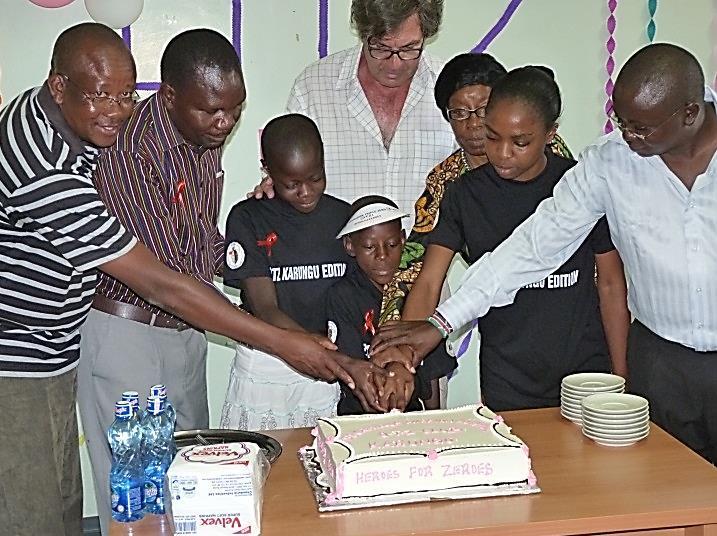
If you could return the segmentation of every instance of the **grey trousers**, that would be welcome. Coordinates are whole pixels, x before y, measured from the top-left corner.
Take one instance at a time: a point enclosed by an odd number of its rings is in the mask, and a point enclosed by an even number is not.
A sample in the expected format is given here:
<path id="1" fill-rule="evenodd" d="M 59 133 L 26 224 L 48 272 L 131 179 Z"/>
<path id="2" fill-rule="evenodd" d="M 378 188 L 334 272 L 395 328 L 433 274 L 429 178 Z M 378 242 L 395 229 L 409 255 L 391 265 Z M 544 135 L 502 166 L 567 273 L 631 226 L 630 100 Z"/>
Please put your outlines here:
<path id="1" fill-rule="evenodd" d="M 84 433 L 87 442 L 93 473 L 98 514 L 103 534 L 108 534 L 111 517 L 109 489 L 109 473 L 111 466 L 111 453 L 105 434 L 114 418 L 114 404 L 125 390 L 139 391 L 142 406 L 145 405 L 150 386 L 159 383 L 166 384 L 169 398 L 177 413 L 177 429 L 207 428 L 209 422 L 206 381 L 206 364 L 207 342 L 203 333 L 190 328 L 182 331 L 154 327 L 93 310 L 81 330 L 81 357 L 78 369 L 78 400 Z"/>
<path id="2" fill-rule="evenodd" d="M 76 409 L 76 368 L 59 376 L 40 379 L 0 377 L 0 428 L 3 434 L 0 443 L 0 534 L 18 536 L 76 536 L 82 533 L 82 486 L 80 472 Z"/>

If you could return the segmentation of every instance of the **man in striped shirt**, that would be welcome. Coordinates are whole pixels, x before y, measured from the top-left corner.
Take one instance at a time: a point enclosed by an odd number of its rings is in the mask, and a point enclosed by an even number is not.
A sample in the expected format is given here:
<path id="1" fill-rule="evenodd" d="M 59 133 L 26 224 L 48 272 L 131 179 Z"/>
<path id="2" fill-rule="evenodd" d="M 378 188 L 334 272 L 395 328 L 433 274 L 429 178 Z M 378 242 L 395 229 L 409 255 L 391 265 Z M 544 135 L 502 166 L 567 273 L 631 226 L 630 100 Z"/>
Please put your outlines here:
<path id="1" fill-rule="evenodd" d="M 237 310 L 218 293 L 196 279 L 169 269 L 107 212 L 90 179 L 99 149 L 112 145 L 134 105 L 135 67 L 130 52 L 116 33 L 103 25 L 85 23 L 68 29 L 59 36 L 54 47 L 50 75 L 44 85 L 21 94 L 0 113 L 0 426 L 5 434 L 0 445 L 0 523 L 3 533 L 18 535 L 76 535 L 81 533 L 82 497 L 75 412 L 76 372 L 80 342 L 79 327 L 87 316 L 95 290 L 98 269 L 123 282 L 149 302 L 185 319 L 190 324 L 243 341 L 279 355 L 300 371 L 321 379 L 350 381 L 351 359 L 326 349 L 309 336 L 275 328 Z"/>
<path id="2" fill-rule="evenodd" d="M 222 35 L 208 28 L 185 31 L 170 40 L 161 59 L 162 84 L 158 92 L 138 104 L 114 145 L 102 152 L 92 180 L 109 211 L 169 268 L 195 277 L 209 286 L 223 264 L 224 240 L 217 227 L 224 176 L 221 159 L 224 142 L 238 121 L 246 95 L 239 58 L 231 43 Z M 209 424 L 206 378 L 207 341 L 204 333 L 145 300 L 121 282 L 105 274 L 100 274 L 93 306 L 82 329 L 81 359 L 78 374 L 78 401 L 93 470 L 96 497 L 102 528 L 105 533 L 110 519 L 108 476 L 112 456 L 103 435 L 112 421 L 114 402 L 124 390 L 136 390 L 143 396 L 153 384 L 164 383 L 177 415 L 177 429 L 205 429 Z"/>

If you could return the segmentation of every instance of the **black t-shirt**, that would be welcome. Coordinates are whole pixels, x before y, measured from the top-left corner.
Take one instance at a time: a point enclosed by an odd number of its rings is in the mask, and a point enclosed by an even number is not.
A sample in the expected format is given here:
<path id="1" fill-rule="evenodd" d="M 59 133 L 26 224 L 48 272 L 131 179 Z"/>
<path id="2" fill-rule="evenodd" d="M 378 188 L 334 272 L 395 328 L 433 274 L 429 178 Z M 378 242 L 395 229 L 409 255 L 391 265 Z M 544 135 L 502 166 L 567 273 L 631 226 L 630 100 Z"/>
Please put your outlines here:
<path id="1" fill-rule="evenodd" d="M 599 303 L 594 279 L 595 255 L 614 250 L 606 220 L 602 218 L 582 245 L 566 263 L 544 280 L 527 286 L 518 292 L 512 305 L 492 309 L 478 322 L 482 337 L 480 359 L 481 389 L 485 403 L 495 411 L 559 405 L 560 382 L 563 376 L 577 371 L 606 371 L 610 369 L 609 357 L 599 311 Z M 462 253 L 469 264 L 473 263 L 485 253 L 493 250 L 521 223 L 533 213 L 541 201 L 551 196 L 555 184 L 576 162 L 548 153 L 547 165 L 543 172 L 531 181 L 521 182 L 502 179 L 488 163 L 466 174 L 455 183 L 448 185 L 440 206 L 439 221 L 430 238 L 430 242 Z"/>
<path id="2" fill-rule="evenodd" d="M 229 215 L 226 228 L 224 283 L 237 289 L 241 280 L 252 277 L 270 277 L 275 284 L 279 308 L 309 332 L 326 333 L 325 295 L 328 289 L 336 280 L 344 275 L 349 257 L 344 250 L 342 242 L 335 237 L 348 218 L 350 208 L 348 204 L 324 193 L 315 210 L 307 214 L 300 213 L 279 198 L 267 200 L 247 199 L 234 206 Z M 245 302 L 244 309 L 253 312 Z"/>
<path id="3" fill-rule="evenodd" d="M 368 350 L 377 326 L 381 307 L 382 294 L 362 271 L 354 265 L 341 280 L 337 282 L 330 288 L 326 298 L 327 302 L 328 330 L 329 336 L 336 344 L 340 352 L 357 359 L 368 359 Z M 414 393 L 405 411 L 421 410 L 421 405 L 418 399 L 426 399 L 431 397 L 430 380 L 446 375 L 455 368 L 455 360 L 444 351 L 434 351 L 416 371 Z M 342 383 L 342 396 L 338 406 L 338 415 L 361 414 L 365 412 L 350 388 Z"/>

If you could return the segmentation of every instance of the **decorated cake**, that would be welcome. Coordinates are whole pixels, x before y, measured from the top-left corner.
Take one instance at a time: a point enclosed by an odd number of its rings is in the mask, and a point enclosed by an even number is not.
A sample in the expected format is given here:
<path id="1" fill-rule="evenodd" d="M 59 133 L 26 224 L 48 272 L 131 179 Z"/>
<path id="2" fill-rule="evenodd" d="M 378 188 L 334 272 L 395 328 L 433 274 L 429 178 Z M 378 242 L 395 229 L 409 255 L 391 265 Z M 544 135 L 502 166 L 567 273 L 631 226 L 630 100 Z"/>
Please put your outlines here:
<path id="1" fill-rule="evenodd" d="M 439 491 L 480 489 L 483 495 L 500 494 L 501 488 L 510 488 L 515 493 L 537 491 L 536 480 L 532 471 L 528 447 L 511 430 L 500 417 L 484 406 L 474 405 L 455 409 L 405 413 L 395 412 L 379 415 L 363 415 L 319 419 L 314 432 L 316 457 L 330 489 L 329 500 Z"/>

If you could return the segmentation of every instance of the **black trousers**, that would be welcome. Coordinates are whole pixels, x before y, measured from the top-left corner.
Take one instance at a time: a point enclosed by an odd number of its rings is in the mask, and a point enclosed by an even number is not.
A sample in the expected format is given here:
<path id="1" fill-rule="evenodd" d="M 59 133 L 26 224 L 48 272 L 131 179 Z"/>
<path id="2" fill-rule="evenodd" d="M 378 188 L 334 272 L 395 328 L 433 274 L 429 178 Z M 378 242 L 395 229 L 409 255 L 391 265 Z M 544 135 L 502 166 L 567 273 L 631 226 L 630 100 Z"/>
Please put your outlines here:
<path id="1" fill-rule="evenodd" d="M 701 352 L 661 338 L 636 320 L 630 327 L 628 342 L 628 359 L 629 391 L 647 398 L 650 404 L 650 416 L 654 422 L 711 463 L 717 464 L 717 351 Z"/>

